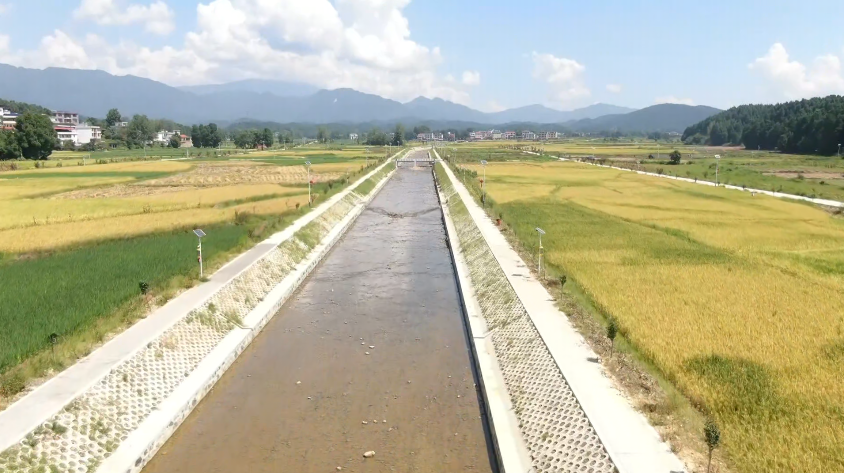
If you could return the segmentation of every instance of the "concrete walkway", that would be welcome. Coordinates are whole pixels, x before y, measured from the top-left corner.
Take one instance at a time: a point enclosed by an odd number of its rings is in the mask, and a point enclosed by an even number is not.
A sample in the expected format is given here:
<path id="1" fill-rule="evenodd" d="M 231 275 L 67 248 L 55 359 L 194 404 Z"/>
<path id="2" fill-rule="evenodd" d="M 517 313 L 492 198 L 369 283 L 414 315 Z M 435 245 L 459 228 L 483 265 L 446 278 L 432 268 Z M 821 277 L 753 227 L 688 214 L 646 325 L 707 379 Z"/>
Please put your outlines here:
<path id="1" fill-rule="evenodd" d="M 342 191 L 333 196 L 283 230 L 239 256 L 218 270 L 208 281 L 188 290 L 117 336 L 89 355 L 23 397 L 0 414 L 0 453 L 15 444 L 45 421 L 50 418 L 108 374 L 116 367 L 155 340 L 191 311 L 201 305 L 249 267 L 277 247 L 279 243 L 289 238 L 351 192 L 353 188 L 391 163 L 387 161 Z"/>
<path id="2" fill-rule="evenodd" d="M 524 261 L 512 248 L 493 222 L 474 200 L 449 167 L 444 165 L 445 170 L 525 309 L 603 444 L 620 473 L 665 473 L 686 471 L 684 465 L 661 439 L 658 433 L 615 387 L 600 365 L 588 361 L 597 357 L 583 338 L 568 321 L 567 316 L 556 308 L 553 298 L 537 279 L 533 277 Z"/>

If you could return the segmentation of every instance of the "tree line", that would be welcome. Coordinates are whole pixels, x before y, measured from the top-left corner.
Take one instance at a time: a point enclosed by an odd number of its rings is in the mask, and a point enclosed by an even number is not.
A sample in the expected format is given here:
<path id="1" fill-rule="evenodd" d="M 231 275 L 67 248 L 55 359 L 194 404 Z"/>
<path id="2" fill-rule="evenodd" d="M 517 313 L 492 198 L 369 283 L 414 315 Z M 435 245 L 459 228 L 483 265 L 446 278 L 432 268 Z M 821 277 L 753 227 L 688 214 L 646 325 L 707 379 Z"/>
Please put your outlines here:
<path id="1" fill-rule="evenodd" d="M 747 149 L 776 150 L 787 153 L 832 155 L 838 152 L 840 144 L 844 144 L 844 96 L 829 96 L 772 105 L 746 105 L 735 107 L 707 119 L 686 129 L 682 138 L 686 144 L 701 144 L 717 146 L 730 144 L 735 145 L 744 145 Z"/>
<path id="2" fill-rule="evenodd" d="M 4 160 L 17 159 L 29 159 L 40 160 L 47 159 L 58 144 L 57 134 L 49 117 L 43 114 L 30 111 L 26 111 L 17 118 L 14 131 L 10 130 L 0 130 L 0 159 Z"/>

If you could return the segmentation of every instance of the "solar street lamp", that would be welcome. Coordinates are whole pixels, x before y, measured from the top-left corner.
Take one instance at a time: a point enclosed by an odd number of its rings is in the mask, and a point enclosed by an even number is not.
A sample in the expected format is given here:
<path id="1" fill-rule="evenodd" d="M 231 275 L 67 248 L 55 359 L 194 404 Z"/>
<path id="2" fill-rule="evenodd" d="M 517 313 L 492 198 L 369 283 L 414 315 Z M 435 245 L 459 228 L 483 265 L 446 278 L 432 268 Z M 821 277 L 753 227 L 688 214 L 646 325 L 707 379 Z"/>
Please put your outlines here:
<path id="1" fill-rule="evenodd" d="M 542 241 L 542 237 L 546 232 L 542 229 L 536 226 L 535 230 L 539 236 L 539 241 L 538 264 L 538 268 L 537 273 L 540 278 L 541 276 L 542 251 L 543 250 Z"/>
<path id="2" fill-rule="evenodd" d="M 200 269 L 200 278 L 204 277 L 203 276 L 203 271 L 202 248 L 201 246 L 202 238 L 206 236 L 204 231 L 200 229 L 196 229 L 192 232 L 198 237 L 199 242 L 197 248 L 197 258 L 199 263 Z"/>
<path id="3" fill-rule="evenodd" d="M 838 145 L 838 150 L 837 154 L 840 159 L 841 156 L 841 146 L 843 145 L 839 144 Z"/>
<path id="4" fill-rule="evenodd" d="M 308 185 L 309 207 L 313 206 L 312 205 L 311 191 L 311 187 L 313 182 L 311 179 L 310 172 L 311 163 L 310 161 L 306 161 L 305 166 L 306 164 L 307 171 Z"/>
<path id="5" fill-rule="evenodd" d="M 720 155 L 715 155 L 716 161 L 716 179 L 715 186 L 718 187 L 719 183 L 718 177 L 719 171 L 719 161 L 721 157 Z"/>
<path id="6" fill-rule="evenodd" d="M 485 184 L 486 180 L 485 175 L 485 170 L 488 163 L 486 160 L 481 160 L 481 164 L 483 168 L 483 177 L 481 181 L 482 187 L 482 202 L 485 207 Z"/>

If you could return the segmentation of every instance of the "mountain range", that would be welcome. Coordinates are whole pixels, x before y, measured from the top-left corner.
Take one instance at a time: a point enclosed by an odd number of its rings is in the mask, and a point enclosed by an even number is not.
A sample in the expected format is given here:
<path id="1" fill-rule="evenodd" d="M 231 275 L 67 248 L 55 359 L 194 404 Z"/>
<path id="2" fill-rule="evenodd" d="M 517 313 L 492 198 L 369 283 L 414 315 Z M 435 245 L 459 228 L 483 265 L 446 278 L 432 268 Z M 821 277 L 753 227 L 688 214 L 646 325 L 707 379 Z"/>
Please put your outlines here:
<path id="1" fill-rule="evenodd" d="M 152 118 L 166 118 L 186 124 L 213 122 L 223 125 L 245 119 L 281 123 L 323 123 L 404 122 L 407 126 L 426 121 L 443 121 L 484 125 L 499 125 L 515 123 L 562 124 L 571 129 L 593 131 L 617 129 L 647 131 L 634 109 L 605 104 L 597 104 L 571 111 L 559 111 L 540 105 L 533 105 L 492 113 L 487 113 L 437 98 L 420 97 L 405 103 L 349 89 L 319 90 L 306 84 L 252 79 L 229 83 L 176 88 L 153 80 L 132 76 L 115 76 L 102 71 L 57 68 L 29 69 L 0 64 L 0 98 L 35 103 L 56 110 L 72 110 L 84 116 L 104 117 L 109 109 L 116 108 L 125 116 L 144 114 Z M 706 117 L 689 121 L 684 116 L 697 114 L 675 112 L 654 119 L 653 107 L 637 111 L 653 119 L 661 131 L 681 131 Z"/>

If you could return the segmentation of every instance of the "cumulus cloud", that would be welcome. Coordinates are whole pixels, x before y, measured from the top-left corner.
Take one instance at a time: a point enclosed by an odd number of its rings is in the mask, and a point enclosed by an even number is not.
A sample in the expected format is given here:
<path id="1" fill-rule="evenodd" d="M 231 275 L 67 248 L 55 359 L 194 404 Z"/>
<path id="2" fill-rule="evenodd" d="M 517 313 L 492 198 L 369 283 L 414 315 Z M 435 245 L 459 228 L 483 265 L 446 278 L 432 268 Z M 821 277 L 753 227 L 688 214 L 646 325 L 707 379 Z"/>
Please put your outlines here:
<path id="1" fill-rule="evenodd" d="M 144 24 L 146 31 L 154 34 L 165 35 L 171 33 L 175 27 L 174 22 L 174 14 L 167 4 L 160 0 L 148 5 L 134 4 L 125 4 L 117 0 L 82 0 L 82 4 L 73 12 L 74 18 L 92 20 L 101 25 L 114 26 L 135 24 L 139 23 Z"/>
<path id="2" fill-rule="evenodd" d="M 657 97 L 654 102 L 656 104 L 680 104 L 693 106 L 695 103 L 693 99 L 689 98 L 680 98 L 673 96 L 669 96 Z"/>
<path id="3" fill-rule="evenodd" d="M 533 52 L 532 57 L 534 64 L 533 77 L 547 84 L 551 101 L 561 105 L 568 105 L 591 95 L 591 91 L 583 84 L 583 75 L 586 67 L 571 59 L 556 57 L 550 54 Z"/>
<path id="4" fill-rule="evenodd" d="M 480 82 L 480 73 L 476 71 L 467 71 L 469 70 L 463 72 L 462 77 L 462 83 L 467 86 L 477 86 Z"/>
<path id="5" fill-rule="evenodd" d="M 506 110 L 506 107 L 503 106 L 496 101 L 495 100 L 491 100 L 486 104 L 485 109 L 486 112 L 493 113 L 500 112 Z"/>
<path id="6" fill-rule="evenodd" d="M 837 56 L 832 54 L 823 55 L 816 58 L 810 69 L 800 62 L 791 60 L 788 53 L 783 44 L 775 42 L 766 54 L 748 65 L 749 69 L 762 75 L 770 84 L 771 88 L 781 95 L 789 99 L 798 99 L 833 94 L 844 94 L 844 77 L 842 71 L 841 59 Z"/>
<path id="7" fill-rule="evenodd" d="M 609 84 L 607 85 L 606 86 L 606 90 L 610 92 L 615 94 L 623 92 L 622 91 L 622 85 L 618 84 Z"/>
<path id="8" fill-rule="evenodd" d="M 328 89 L 347 87 L 399 100 L 409 100 L 418 96 L 438 97 L 466 104 L 470 102 L 466 87 L 453 77 L 443 77 L 436 72 L 442 58 L 439 48 L 421 45 L 411 39 L 409 23 L 402 11 L 411 0 L 211 0 L 198 4 L 196 27 L 185 34 L 183 45 L 154 48 L 123 41 L 110 44 L 97 36 L 89 35 L 83 39 L 73 38 L 61 31 L 56 31 L 49 37 L 66 39 L 65 45 L 51 41 L 35 51 L 11 51 L 0 42 L 0 61 L 28 67 L 43 67 L 64 64 L 68 67 L 98 68 L 114 74 L 133 74 L 176 85 L 215 83 L 251 78 L 266 78 L 304 82 Z M 102 24 L 144 23 L 149 28 L 149 16 L 140 14 L 167 6 L 161 0 L 147 6 L 122 4 L 117 0 L 84 0 L 77 12 L 78 18 L 90 18 Z"/>

